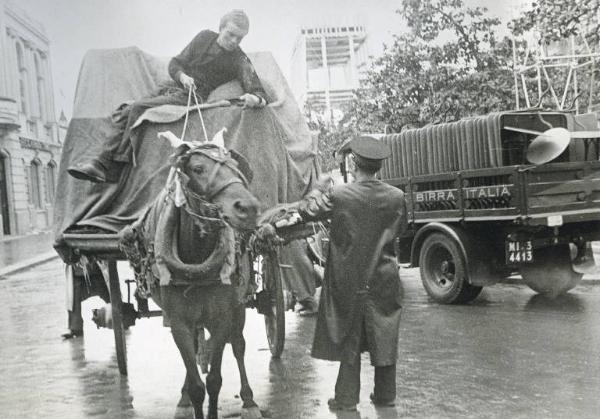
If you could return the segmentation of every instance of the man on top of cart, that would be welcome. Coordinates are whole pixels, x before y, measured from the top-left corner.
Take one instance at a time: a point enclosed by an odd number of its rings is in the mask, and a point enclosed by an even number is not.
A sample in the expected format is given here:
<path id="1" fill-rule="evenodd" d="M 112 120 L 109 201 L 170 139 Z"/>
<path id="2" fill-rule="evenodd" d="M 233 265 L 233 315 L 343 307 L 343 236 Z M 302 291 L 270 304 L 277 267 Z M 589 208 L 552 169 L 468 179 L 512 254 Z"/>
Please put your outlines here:
<path id="1" fill-rule="evenodd" d="M 380 170 L 383 160 L 390 155 L 389 146 L 371 137 L 363 136 L 351 140 L 342 147 L 341 154 L 349 153 L 353 164 L 354 183 L 336 186 L 324 185 L 308 194 L 299 204 L 299 211 L 304 219 L 331 219 L 329 248 L 312 351 L 312 357 L 341 362 L 335 389 L 335 397 L 328 401 L 331 410 L 356 410 L 360 391 L 360 352 L 369 351 L 372 364 L 375 368 L 375 381 L 371 401 L 378 406 L 394 405 L 396 394 L 396 364 L 402 290 L 394 249 L 394 239 L 407 228 L 405 202 L 402 191 L 376 179 L 376 173 Z"/>
<path id="2" fill-rule="evenodd" d="M 194 89 L 200 100 L 206 100 L 211 92 L 220 85 L 233 80 L 239 81 L 245 93 L 239 99 L 245 108 L 264 107 L 267 103 L 267 96 L 251 62 L 239 45 L 249 30 L 249 19 L 243 10 L 231 10 L 220 19 L 219 34 L 209 30 L 203 30 L 176 56 L 171 59 L 168 69 L 171 77 L 177 84 L 177 88 L 162 89 L 159 95 L 139 100 L 130 105 L 119 118 L 117 134 L 107 139 L 100 154 L 95 158 L 68 169 L 68 173 L 76 178 L 93 182 L 118 182 L 123 167 L 135 160 L 133 154 L 135 148 L 132 143 L 142 138 L 142 129 L 138 128 L 132 131 L 132 126 L 147 109 L 166 104 L 179 105 L 187 105 L 189 89 Z"/>

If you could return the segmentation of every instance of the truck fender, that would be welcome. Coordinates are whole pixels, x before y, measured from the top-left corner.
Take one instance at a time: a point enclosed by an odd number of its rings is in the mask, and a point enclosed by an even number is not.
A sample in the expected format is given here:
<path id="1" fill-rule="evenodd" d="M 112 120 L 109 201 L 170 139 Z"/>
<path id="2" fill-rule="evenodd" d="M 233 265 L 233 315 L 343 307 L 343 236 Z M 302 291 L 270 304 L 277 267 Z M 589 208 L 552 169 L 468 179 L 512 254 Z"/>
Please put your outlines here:
<path id="1" fill-rule="evenodd" d="M 488 257 L 488 249 L 480 240 L 476 240 L 475 236 L 458 225 L 453 225 L 436 222 L 431 222 L 418 230 L 413 241 L 411 249 L 411 266 L 419 266 L 419 257 L 423 242 L 432 233 L 437 232 L 442 233 L 453 239 L 458 245 L 463 255 L 465 263 L 465 268 L 468 275 L 468 282 L 473 285 L 482 286 L 495 284 L 500 279 L 489 271 L 489 265 L 481 262 L 486 261 Z"/>

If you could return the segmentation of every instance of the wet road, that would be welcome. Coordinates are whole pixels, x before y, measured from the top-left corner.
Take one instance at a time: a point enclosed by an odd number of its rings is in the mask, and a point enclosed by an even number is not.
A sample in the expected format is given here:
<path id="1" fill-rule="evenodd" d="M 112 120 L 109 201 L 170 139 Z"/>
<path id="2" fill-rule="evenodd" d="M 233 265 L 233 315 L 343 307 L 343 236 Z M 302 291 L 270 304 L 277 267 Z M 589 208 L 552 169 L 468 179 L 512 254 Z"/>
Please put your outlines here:
<path id="1" fill-rule="evenodd" d="M 311 359 L 309 353 L 315 319 L 298 317 L 290 312 L 287 318 L 286 348 L 281 361 L 270 360 L 261 317 L 249 309 L 246 330 L 248 372 L 257 402 L 267 418 L 387 418 L 413 417 L 508 418 L 591 418 L 599 416 L 600 408 L 600 285 L 581 285 L 560 301 L 546 302 L 524 286 L 503 284 L 489 288 L 470 306 L 441 306 L 430 302 L 421 285 L 416 270 L 404 270 L 403 274 L 406 294 L 398 368 L 398 403 L 395 408 L 375 409 L 368 400 L 374 374 L 367 357 L 363 358 L 363 382 L 359 414 L 334 414 L 328 411 L 326 401 L 332 396 L 337 364 Z M 91 321 L 87 322 L 84 339 L 62 342 L 59 337 L 65 323 L 62 265 L 55 261 L 0 281 L 0 418 L 172 418 L 184 375 L 183 366 L 169 332 L 158 318 L 140 320 L 127 334 L 129 377 L 121 377 L 117 371 L 112 330 L 97 330 Z M 226 418 L 239 416 L 241 403 L 236 394 L 239 389 L 238 373 L 231 351 L 227 347 L 224 362 L 221 415 Z M 100 300 L 94 299 L 84 303 L 84 318 L 90 318 L 90 309 L 101 305 Z"/>

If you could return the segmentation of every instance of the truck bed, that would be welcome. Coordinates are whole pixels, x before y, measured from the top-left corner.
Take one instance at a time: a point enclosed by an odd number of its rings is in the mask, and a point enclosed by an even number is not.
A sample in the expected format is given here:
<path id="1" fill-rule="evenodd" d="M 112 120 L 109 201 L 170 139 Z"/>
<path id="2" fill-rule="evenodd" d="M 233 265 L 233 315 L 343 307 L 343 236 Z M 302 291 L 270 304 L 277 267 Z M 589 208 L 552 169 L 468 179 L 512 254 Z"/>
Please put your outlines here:
<path id="1" fill-rule="evenodd" d="M 460 171 L 441 174 L 385 179 L 386 182 L 406 192 L 409 221 L 413 223 L 467 221 L 512 221 L 529 225 L 552 225 L 560 220 L 560 224 L 570 222 L 600 220 L 600 162 L 594 161 L 552 163 L 539 166 L 529 165 L 522 165 Z"/>

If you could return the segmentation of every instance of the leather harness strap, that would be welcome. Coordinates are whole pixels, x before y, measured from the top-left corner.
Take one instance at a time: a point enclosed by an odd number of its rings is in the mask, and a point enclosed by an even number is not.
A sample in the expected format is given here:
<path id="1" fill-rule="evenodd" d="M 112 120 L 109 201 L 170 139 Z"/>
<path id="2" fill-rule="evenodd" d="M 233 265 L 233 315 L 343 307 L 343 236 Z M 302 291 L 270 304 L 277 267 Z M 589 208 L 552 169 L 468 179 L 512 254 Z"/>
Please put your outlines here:
<path id="1" fill-rule="evenodd" d="M 234 159 L 224 154 L 219 148 L 216 147 L 211 149 L 219 152 L 218 156 L 204 149 L 196 149 L 188 151 L 191 154 L 201 154 L 216 162 L 209 176 L 206 188 L 204 194 L 207 200 L 210 201 L 217 195 L 229 186 L 233 184 L 239 183 L 246 187 L 248 186 L 247 180 L 243 174 L 239 169 Z M 213 185 L 213 184 L 219 171 L 224 166 L 229 168 L 237 175 L 217 185 Z"/>

